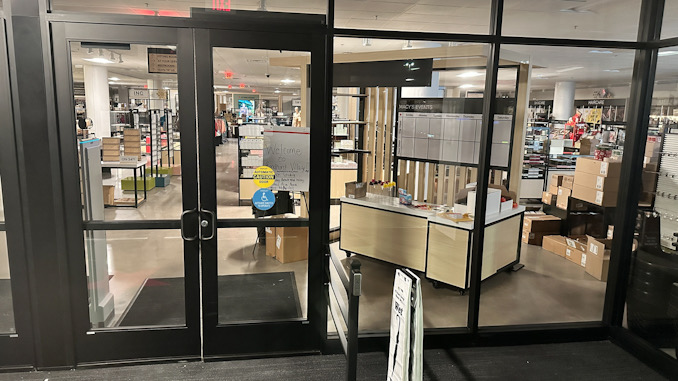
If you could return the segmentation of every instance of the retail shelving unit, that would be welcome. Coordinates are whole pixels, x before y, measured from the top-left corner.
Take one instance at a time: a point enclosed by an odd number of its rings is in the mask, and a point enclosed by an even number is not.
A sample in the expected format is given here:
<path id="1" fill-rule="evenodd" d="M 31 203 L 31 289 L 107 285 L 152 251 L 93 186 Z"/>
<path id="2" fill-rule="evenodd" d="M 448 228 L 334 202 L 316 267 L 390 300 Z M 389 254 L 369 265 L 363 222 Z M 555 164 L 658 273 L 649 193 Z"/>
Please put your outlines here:
<path id="1" fill-rule="evenodd" d="M 121 135 L 124 129 L 131 127 L 132 120 L 130 111 L 126 110 L 110 110 L 110 118 L 111 136 L 116 136 Z"/>
<path id="2" fill-rule="evenodd" d="M 239 188 L 239 206 L 251 201 L 251 196 L 256 189 L 252 182 L 254 170 L 258 167 L 263 165 L 263 151 L 264 145 L 263 134 L 264 126 L 256 124 L 246 124 L 237 127 L 238 147 Z"/>
<path id="3" fill-rule="evenodd" d="M 678 128 L 668 128 L 664 134 L 662 148 L 660 159 L 654 206 L 655 211 L 661 216 L 660 235 L 661 245 L 670 249 L 675 250 L 674 244 L 678 241 L 674 233 L 678 232 Z"/>

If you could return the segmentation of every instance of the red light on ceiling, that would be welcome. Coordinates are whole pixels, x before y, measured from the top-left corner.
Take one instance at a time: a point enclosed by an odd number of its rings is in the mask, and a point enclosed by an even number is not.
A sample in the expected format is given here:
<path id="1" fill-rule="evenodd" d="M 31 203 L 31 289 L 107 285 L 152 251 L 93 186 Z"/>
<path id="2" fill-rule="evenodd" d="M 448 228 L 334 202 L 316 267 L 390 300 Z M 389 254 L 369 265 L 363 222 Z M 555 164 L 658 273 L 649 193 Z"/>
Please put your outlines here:
<path id="1" fill-rule="evenodd" d="M 213 0 L 213 5 L 212 9 L 214 10 L 223 11 L 230 11 L 231 9 L 231 1 L 229 0 Z"/>
<path id="2" fill-rule="evenodd" d="M 156 12 L 152 10 L 148 9 L 142 9 L 132 8 L 130 10 L 132 14 L 142 15 L 151 16 L 155 16 L 156 14 Z"/>
<path id="3" fill-rule="evenodd" d="M 252 89 L 252 92 L 255 93 L 256 93 L 256 89 Z"/>
<path id="4" fill-rule="evenodd" d="M 228 89 L 232 89 L 232 85 L 229 84 L 228 87 Z"/>
<path id="5" fill-rule="evenodd" d="M 145 87 L 143 88 L 146 88 L 147 90 L 148 86 L 147 84 L 143 86 Z"/>
<path id="6" fill-rule="evenodd" d="M 232 79 L 233 77 L 233 72 L 227 71 L 224 74 L 226 79 Z"/>
<path id="7" fill-rule="evenodd" d="M 244 83 L 240 83 L 239 86 L 241 88 L 245 88 L 245 84 Z"/>
<path id="8" fill-rule="evenodd" d="M 188 12 L 184 12 L 169 10 L 161 10 L 159 11 L 158 12 L 158 16 L 171 17 L 190 17 L 190 15 Z"/>

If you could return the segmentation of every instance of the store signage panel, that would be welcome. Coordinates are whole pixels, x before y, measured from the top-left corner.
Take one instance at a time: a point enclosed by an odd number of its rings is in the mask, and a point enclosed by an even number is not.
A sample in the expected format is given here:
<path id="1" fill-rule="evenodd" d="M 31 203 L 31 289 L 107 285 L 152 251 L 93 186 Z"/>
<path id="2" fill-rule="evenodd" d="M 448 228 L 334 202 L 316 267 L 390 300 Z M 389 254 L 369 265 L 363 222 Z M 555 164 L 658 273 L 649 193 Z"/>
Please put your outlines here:
<path id="1" fill-rule="evenodd" d="M 148 48 L 147 52 L 148 60 L 148 73 L 171 74 L 177 74 L 177 58 L 176 51 L 171 49 L 157 48 Z"/>
<path id="2" fill-rule="evenodd" d="M 149 99 L 150 97 L 148 89 L 129 89 L 128 92 L 129 98 L 134 99 Z"/>
<path id="3" fill-rule="evenodd" d="M 273 170 L 275 174 L 275 181 L 269 188 L 273 190 L 286 191 L 308 191 L 310 183 L 310 128 L 292 127 L 266 126 L 264 130 L 264 165 Z"/>
<path id="4" fill-rule="evenodd" d="M 431 82 L 433 65 L 433 59 L 413 59 L 411 60 L 400 60 L 368 62 L 346 63 L 335 63 L 333 66 L 333 83 L 335 87 L 427 87 L 431 86 Z"/>

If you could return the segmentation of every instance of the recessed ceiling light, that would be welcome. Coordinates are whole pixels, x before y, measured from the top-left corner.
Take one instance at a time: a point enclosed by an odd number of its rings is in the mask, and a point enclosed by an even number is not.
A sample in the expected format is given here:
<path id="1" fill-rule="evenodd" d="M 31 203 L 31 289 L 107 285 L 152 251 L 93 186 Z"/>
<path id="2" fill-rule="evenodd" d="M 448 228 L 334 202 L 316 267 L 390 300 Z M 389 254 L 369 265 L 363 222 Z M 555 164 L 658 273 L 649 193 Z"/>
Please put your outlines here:
<path id="1" fill-rule="evenodd" d="M 606 72 L 610 72 L 617 73 L 621 71 L 617 69 L 616 69 L 606 69 L 602 71 Z"/>
<path id="2" fill-rule="evenodd" d="M 416 79 L 412 78 L 406 78 L 405 80 L 408 82 L 414 81 Z"/>
<path id="3" fill-rule="evenodd" d="M 659 53 L 658 51 L 658 56 L 667 56 L 678 55 L 678 51 L 660 51 Z"/>
<path id="4" fill-rule="evenodd" d="M 463 88 L 470 88 L 475 86 L 471 84 L 470 84 L 464 84 L 458 87 Z"/>
<path id="5" fill-rule="evenodd" d="M 588 52 L 590 53 L 605 54 L 612 54 L 613 52 L 609 50 L 592 50 Z"/>
<path id="6" fill-rule="evenodd" d="M 164 90 L 170 90 L 170 88 L 168 87 L 163 87 Z"/>
<path id="7" fill-rule="evenodd" d="M 85 58 L 84 60 L 89 62 L 101 64 L 110 64 L 115 62 L 102 57 L 96 57 L 94 58 Z"/>
<path id="8" fill-rule="evenodd" d="M 561 73 L 576 70 L 584 68 L 579 66 L 573 66 L 575 67 L 571 67 L 558 70 L 555 72 Z"/>
<path id="9" fill-rule="evenodd" d="M 281 91 L 277 89 L 273 92 L 277 94 L 281 92 Z"/>
<path id="10" fill-rule="evenodd" d="M 281 82 L 285 84 L 288 84 L 295 83 L 295 80 L 291 79 L 282 79 Z"/>
<path id="11" fill-rule="evenodd" d="M 114 81 L 118 81 L 121 79 L 117 77 L 111 77 L 107 79 L 110 79 L 108 80 Z"/>
<path id="12" fill-rule="evenodd" d="M 457 77 L 466 78 L 481 76 L 483 75 L 483 73 L 472 71 L 468 71 L 470 72 L 467 72 L 457 75 Z"/>

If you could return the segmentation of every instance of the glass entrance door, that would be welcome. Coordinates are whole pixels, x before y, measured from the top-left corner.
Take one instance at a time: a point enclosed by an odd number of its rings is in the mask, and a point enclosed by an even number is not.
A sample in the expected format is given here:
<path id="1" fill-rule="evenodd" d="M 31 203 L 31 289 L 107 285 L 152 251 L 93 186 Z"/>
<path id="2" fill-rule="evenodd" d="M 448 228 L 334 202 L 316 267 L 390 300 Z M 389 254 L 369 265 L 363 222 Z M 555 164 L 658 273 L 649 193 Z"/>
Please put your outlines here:
<path id="1" fill-rule="evenodd" d="M 313 147 L 311 143 L 322 116 L 322 107 L 310 94 L 321 100 L 323 81 L 317 79 L 311 87 L 312 60 L 321 54 L 314 46 L 310 34 L 287 34 L 203 31 L 195 32 L 198 104 L 200 199 L 203 226 L 201 246 L 203 290 L 204 351 L 206 356 L 273 351 L 298 351 L 318 349 L 321 324 L 314 310 L 319 304 L 317 298 L 322 289 L 322 263 L 324 256 L 319 248 L 320 241 L 312 238 L 308 229 L 322 218 L 320 213 L 314 213 L 310 205 Z M 329 152 L 329 146 L 317 148 Z"/>

